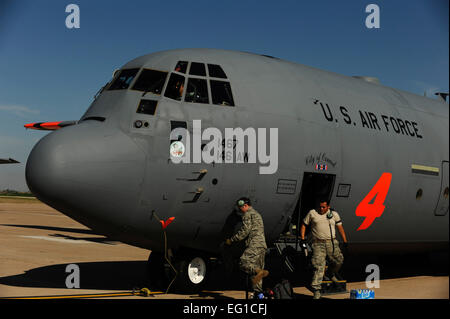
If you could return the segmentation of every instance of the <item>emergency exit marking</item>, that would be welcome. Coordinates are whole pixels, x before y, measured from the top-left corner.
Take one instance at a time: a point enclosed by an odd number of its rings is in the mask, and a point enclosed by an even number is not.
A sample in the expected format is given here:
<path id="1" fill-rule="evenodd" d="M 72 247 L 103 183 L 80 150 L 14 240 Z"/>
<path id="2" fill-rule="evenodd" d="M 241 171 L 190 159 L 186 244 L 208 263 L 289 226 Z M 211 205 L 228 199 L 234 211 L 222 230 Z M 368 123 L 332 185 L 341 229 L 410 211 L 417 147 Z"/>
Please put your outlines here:
<path id="1" fill-rule="evenodd" d="M 392 177 L 392 173 L 383 173 L 375 185 L 365 198 L 362 200 L 356 209 L 356 216 L 366 217 L 363 222 L 357 230 L 357 231 L 367 229 L 373 222 L 376 218 L 381 216 L 385 208 L 383 204 L 388 193 Z M 374 202 L 370 203 L 373 198 L 375 198 Z"/>

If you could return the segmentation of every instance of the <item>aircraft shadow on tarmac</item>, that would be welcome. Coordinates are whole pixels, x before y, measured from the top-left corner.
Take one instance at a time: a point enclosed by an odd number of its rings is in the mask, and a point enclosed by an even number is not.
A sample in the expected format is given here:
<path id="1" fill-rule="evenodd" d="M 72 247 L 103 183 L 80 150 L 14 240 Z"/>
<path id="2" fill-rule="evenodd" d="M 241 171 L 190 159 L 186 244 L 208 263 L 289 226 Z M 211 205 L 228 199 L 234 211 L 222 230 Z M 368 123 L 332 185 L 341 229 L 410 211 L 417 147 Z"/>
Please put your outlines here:
<path id="1" fill-rule="evenodd" d="M 15 227 L 35 229 L 55 231 L 63 232 L 67 232 L 81 234 L 96 235 L 100 235 L 88 229 L 69 228 L 55 227 L 49 226 L 31 225 L 27 225 L 5 224 L 0 225 L 2 226 Z M 113 239 L 108 238 L 104 237 L 75 237 L 63 234 L 52 234 L 51 237 L 72 240 L 80 240 L 87 241 L 104 244 L 113 245 L 115 244 Z"/>
<path id="2" fill-rule="evenodd" d="M 354 256 L 349 256 L 342 272 L 347 282 L 355 282 L 364 281 L 369 274 L 364 272 L 366 265 L 373 263 L 380 266 L 380 280 L 403 277 L 424 276 L 437 276 L 448 275 L 448 254 L 444 254 L 433 263 L 421 255 L 405 255 L 368 257 Z M 80 270 L 80 288 L 98 290 L 130 290 L 134 288 L 151 287 L 148 283 L 147 261 L 115 261 L 113 262 L 90 262 L 76 263 Z M 4 277 L 0 278 L 0 284 L 21 287 L 57 288 L 66 288 L 66 278 L 71 274 L 65 270 L 69 264 L 58 264 L 31 269 L 22 274 Z M 233 271 L 226 272 L 223 265 L 215 265 L 210 271 L 210 277 L 203 290 L 198 296 L 219 299 L 230 298 L 224 295 L 219 291 L 234 290 L 242 291 L 242 299 L 245 298 L 245 275 L 237 270 L 237 261 Z M 270 276 L 264 280 L 264 287 L 272 287 L 282 279 L 289 279 L 294 287 L 308 286 L 312 269 L 306 271 L 303 277 L 288 272 L 280 259 L 269 255 L 266 259 L 266 268 L 270 270 Z M 312 297 L 302 294 L 295 294 L 296 299 L 308 298 Z"/>
<path id="3" fill-rule="evenodd" d="M 143 287 L 143 283 L 146 277 L 146 261 L 116 261 L 112 262 L 94 262 L 74 263 L 79 267 L 80 281 L 80 289 L 86 289 L 111 290 L 127 290 L 136 287 Z M 62 264 L 40 267 L 29 270 L 22 274 L 4 277 L 0 278 L 0 284 L 23 287 L 56 288 L 66 288 L 66 278 L 72 273 L 65 270 L 69 264 Z"/>
<path id="4" fill-rule="evenodd" d="M 80 270 L 80 289 L 107 290 L 113 290 L 121 291 L 136 288 L 148 287 L 153 290 L 147 280 L 147 261 L 121 261 L 119 262 L 98 262 L 76 263 Z M 69 264 L 59 264 L 32 269 L 22 274 L 0 278 L 0 284 L 12 286 L 42 288 L 66 288 L 66 278 L 71 274 L 66 272 L 66 268 Z M 231 298 L 224 295 L 219 290 L 224 290 L 225 286 L 220 284 L 216 279 L 212 282 L 207 284 L 204 290 L 197 295 L 201 298 L 226 299 Z M 235 290 L 242 290 L 244 289 L 237 279 L 233 287 L 228 283 L 226 287 Z M 244 291 L 241 298 L 245 298 Z"/>
<path id="5" fill-rule="evenodd" d="M 80 289 L 105 290 L 119 291 L 130 290 L 137 288 L 148 287 L 153 290 L 147 280 L 147 261 L 117 261 L 115 262 L 98 262 L 76 263 L 80 270 Z M 56 288 L 63 289 L 67 288 L 65 282 L 70 273 L 66 273 L 66 267 L 70 264 L 59 264 L 31 269 L 22 274 L 4 277 L 0 278 L 0 284 L 19 287 L 44 288 L 54 289 Z M 224 295 L 222 291 L 232 290 L 237 291 L 242 291 L 242 296 L 238 296 L 239 299 L 245 299 L 245 274 L 237 272 L 224 276 L 221 267 L 212 270 L 211 276 L 213 279 L 209 280 L 202 291 L 189 297 L 190 298 L 235 299 Z M 295 294 L 295 299 L 310 298 L 310 296 L 299 294 Z M 76 293 L 76 289 L 72 289 L 67 292 Z M 177 293 L 175 292 L 169 291 L 169 293 Z"/>

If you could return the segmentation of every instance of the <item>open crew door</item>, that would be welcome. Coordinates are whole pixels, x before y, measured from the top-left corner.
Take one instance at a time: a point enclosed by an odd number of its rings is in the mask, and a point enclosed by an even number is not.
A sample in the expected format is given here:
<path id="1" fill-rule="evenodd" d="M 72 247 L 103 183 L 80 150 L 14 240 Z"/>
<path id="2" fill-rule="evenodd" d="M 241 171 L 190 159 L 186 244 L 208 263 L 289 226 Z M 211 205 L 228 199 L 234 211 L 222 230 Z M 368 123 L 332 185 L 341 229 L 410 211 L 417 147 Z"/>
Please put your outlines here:
<path id="1" fill-rule="evenodd" d="M 335 174 L 330 174 L 306 172 L 304 174 L 301 191 L 298 204 L 299 208 L 298 211 L 295 212 L 296 216 L 293 216 L 293 221 L 297 222 L 298 231 L 302 221 L 310 210 L 315 209 L 317 210 L 319 205 L 318 204 L 319 199 L 326 199 L 330 202 L 334 187 L 335 181 Z"/>
<path id="2" fill-rule="evenodd" d="M 282 257 L 287 268 L 292 272 L 303 268 L 302 263 L 298 258 L 299 254 L 303 254 L 300 245 L 300 226 L 307 213 L 312 209 L 318 209 L 318 201 L 321 199 L 325 199 L 329 202 L 332 196 L 336 176 L 332 174 L 305 172 L 303 177 L 302 186 L 298 200 L 292 216 L 288 231 L 277 240 L 274 244 L 278 252 Z"/>

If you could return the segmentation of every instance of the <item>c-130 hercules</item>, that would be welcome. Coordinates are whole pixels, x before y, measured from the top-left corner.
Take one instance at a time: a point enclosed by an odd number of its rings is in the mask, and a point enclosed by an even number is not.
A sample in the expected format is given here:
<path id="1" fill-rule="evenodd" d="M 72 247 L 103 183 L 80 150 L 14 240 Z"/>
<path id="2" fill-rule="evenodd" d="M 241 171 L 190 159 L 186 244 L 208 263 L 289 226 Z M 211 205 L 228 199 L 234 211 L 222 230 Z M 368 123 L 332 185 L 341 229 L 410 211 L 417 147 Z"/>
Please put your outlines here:
<path id="1" fill-rule="evenodd" d="M 56 130 L 36 143 L 27 161 L 26 178 L 29 188 L 40 200 L 95 231 L 126 243 L 151 250 L 150 263 L 161 266 L 165 247 L 170 249 L 180 276 L 177 280 L 190 287 L 200 287 L 207 274 L 208 256 L 218 256 L 224 238 L 225 224 L 233 212 L 236 199 L 242 196 L 249 197 L 264 219 L 267 244 L 271 245 L 293 224 L 299 224 L 308 211 L 315 206 L 317 197 L 326 197 L 342 216 L 352 252 L 377 251 L 435 250 L 448 247 L 449 237 L 448 219 L 449 108 L 447 103 L 383 86 L 374 78 L 349 77 L 270 57 L 250 53 L 208 49 L 179 49 L 145 55 L 126 63 L 99 92 L 92 104 L 79 121 L 29 124 L 25 127 Z M 176 164 L 171 159 L 169 151 L 172 142 L 188 142 L 187 135 L 171 136 L 172 129 L 186 129 L 195 140 L 195 120 L 200 120 L 202 128 L 216 128 L 223 133 L 226 128 L 278 129 L 277 145 L 266 137 L 266 151 L 278 150 L 277 164 L 273 173 L 261 174 L 259 169 L 267 165 L 249 161 L 251 150 L 244 153 L 244 163 L 194 161 Z M 204 148 L 208 140 L 201 140 L 202 151 L 207 152 Z"/>

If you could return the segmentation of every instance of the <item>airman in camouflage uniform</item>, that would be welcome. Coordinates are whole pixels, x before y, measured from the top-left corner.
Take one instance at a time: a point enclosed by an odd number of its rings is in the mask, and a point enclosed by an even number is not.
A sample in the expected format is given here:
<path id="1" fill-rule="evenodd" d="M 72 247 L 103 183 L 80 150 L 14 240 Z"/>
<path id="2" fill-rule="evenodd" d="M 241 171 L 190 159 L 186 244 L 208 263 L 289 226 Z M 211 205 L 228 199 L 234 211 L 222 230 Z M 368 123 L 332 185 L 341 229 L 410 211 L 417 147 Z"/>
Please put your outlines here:
<path id="1" fill-rule="evenodd" d="M 244 197 L 238 200 L 237 204 L 242 214 L 242 226 L 231 238 L 226 240 L 226 244 L 230 245 L 234 242 L 237 242 L 245 239 L 246 248 L 240 259 L 240 266 L 241 270 L 252 276 L 253 291 L 256 293 L 263 292 L 262 285 L 262 278 L 266 277 L 269 273 L 267 270 L 264 270 L 265 258 L 267 247 L 265 239 L 263 221 L 261 215 L 254 209 L 252 207 L 249 199 Z"/>
<path id="2" fill-rule="evenodd" d="M 320 200 L 320 214 L 315 210 L 311 210 L 304 219 L 301 229 L 301 239 L 304 240 L 306 225 L 310 225 L 313 239 L 312 250 L 313 248 L 312 264 L 314 268 L 314 272 L 311 285 L 314 291 L 314 299 L 319 299 L 322 280 L 325 270 L 327 255 L 330 262 L 329 271 L 332 275 L 332 281 L 338 281 L 336 276 L 343 263 L 344 257 L 339 247 L 339 243 L 336 239 L 336 234 L 335 227 L 336 225 L 344 242 L 344 247 L 347 247 L 347 239 L 339 214 L 335 211 L 331 211 L 329 206 L 327 200 Z"/>
<path id="3" fill-rule="evenodd" d="M 325 272 L 326 260 L 327 255 L 330 261 L 329 273 L 333 274 L 337 274 L 343 263 L 344 257 L 340 250 L 339 246 L 339 242 L 335 239 L 333 239 L 334 243 L 332 243 L 330 239 L 323 242 L 316 241 L 312 244 L 313 254 L 311 261 L 315 271 L 312 280 L 311 287 L 315 290 L 320 290 L 324 272 Z"/>

